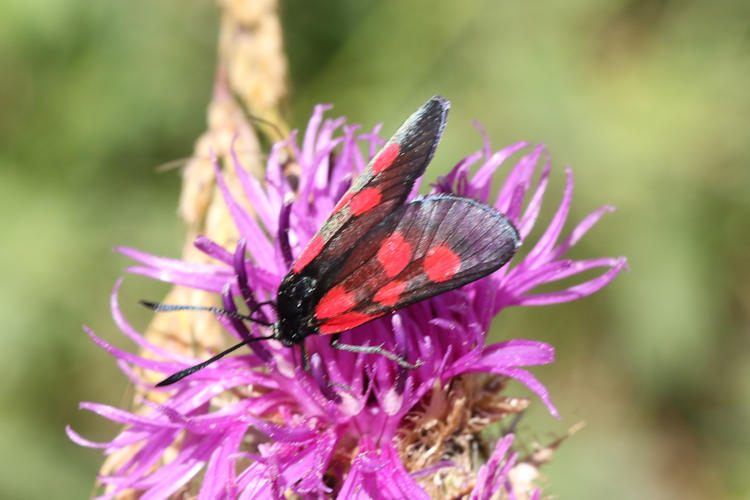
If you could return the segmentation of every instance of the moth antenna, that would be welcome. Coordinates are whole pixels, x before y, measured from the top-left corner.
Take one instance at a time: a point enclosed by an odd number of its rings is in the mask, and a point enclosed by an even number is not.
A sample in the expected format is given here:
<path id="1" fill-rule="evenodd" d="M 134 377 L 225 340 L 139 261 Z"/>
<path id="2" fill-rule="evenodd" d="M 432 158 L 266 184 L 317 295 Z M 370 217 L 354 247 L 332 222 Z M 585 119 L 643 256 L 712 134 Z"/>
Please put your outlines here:
<path id="1" fill-rule="evenodd" d="M 275 335 L 263 337 L 256 337 L 244 340 L 233 346 L 223 351 L 207 360 L 173 374 L 156 384 L 156 387 L 162 387 L 170 385 L 202 369 L 229 354 L 239 348 L 249 343 L 256 341 L 274 339 Z"/>
<path id="2" fill-rule="evenodd" d="M 264 305 L 275 304 L 271 301 L 263 302 L 256 305 L 250 313 L 246 315 L 219 307 L 213 306 L 201 306 L 173 304 L 165 304 L 157 302 L 152 302 L 144 300 L 139 300 L 139 303 L 150 309 L 160 312 L 189 311 L 202 311 L 211 312 L 232 318 L 250 321 L 265 326 L 272 326 L 273 323 L 256 319 L 251 317 L 257 310 Z"/>
<path id="3" fill-rule="evenodd" d="M 370 354 L 377 354 L 395 362 L 403 368 L 412 370 L 421 367 L 424 363 L 420 360 L 413 364 L 409 362 L 404 358 L 385 349 L 382 345 L 374 346 L 367 346 L 344 344 L 340 343 L 339 340 L 340 335 L 336 334 L 331 337 L 330 346 L 336 349 L 352 352 Z"/>

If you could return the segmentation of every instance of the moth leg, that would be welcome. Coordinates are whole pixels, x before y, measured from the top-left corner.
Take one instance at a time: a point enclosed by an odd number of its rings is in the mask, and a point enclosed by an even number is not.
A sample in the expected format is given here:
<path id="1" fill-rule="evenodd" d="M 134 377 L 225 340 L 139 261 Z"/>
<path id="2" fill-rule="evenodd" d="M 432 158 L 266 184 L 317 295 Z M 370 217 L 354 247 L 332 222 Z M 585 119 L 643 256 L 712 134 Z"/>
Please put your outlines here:
<path id="1" fill-rule="evenodd" d="M 304 338 L 303 341 L 299 344 L 300 346 L 300 355 L 301 353 L 303 371 L 304 371 L 309 374 L 311 373 L 311 369 L 309 363 L 308 357 L 305 345 Z"/>
<path id="2" fill-rule="evenodd" d="M 272 300 L 267 301 L 261 302 L 256 304 L 251 311 L 252 312 L 248 315 L 251 315 L 258 311 L 262 307 L 266 305 L 272 305 L 276 308 L 276 302 Z"/>
<path id="3" fill-rule="evenodd" d="M 407 369 L 415 369 L 422 366 L 423 362 L 418 361 L 414 364 L 409 363 L 406 359 L 385 349 L 382 344 L 378 346 L 366 346 L 345 344 L 339 343 L 340 334 L 336 334 L 331 337 L 331 347 L 341 350 L 358 353 L 377 354 L 395 362 L 400 366 Z"/>
<path id="4" fill-rule="evenodd" d="M 354 388 L 350 386 L 330 381 L 320 368 L 317 374 L 313 372 L 313 369 L 309 362 L 304 342 L 304 340 L 300 344 L 300 348 L 303 359 L 303 370 L 314 378 L 325 397 L 332 401 L 341 402 L 340 396 L 329 389 L 332 387 L 339 387 L 344 389 L 354 395 L 355 393 Z"/>

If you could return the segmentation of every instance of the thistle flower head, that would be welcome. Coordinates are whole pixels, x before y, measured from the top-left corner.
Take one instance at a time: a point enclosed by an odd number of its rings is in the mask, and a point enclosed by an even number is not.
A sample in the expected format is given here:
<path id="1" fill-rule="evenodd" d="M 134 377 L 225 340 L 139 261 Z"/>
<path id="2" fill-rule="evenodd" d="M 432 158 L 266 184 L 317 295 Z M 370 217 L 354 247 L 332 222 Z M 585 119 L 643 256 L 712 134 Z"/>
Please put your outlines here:
<path id="1" fill-rule="evenodd" d="M 306 338 L 311 370 L 302 370 L 298 352 L 275 341 L 253 342 L 243 354 L 226 357 L 170 387 L 154 390 L 149 372 L 167 375 L 197 363 L 199 359 L 170 353 L 148 342 L 126 321 L 117 304 L 117 284 L 110 303 L 116 324 L 148 357 L 119 350 L 85 329 L 94 341 L 113 355 L 133 383 L 162 396 L 143 401 L 145 411 L 135 413 L 91 402 L 80 405 L 126 427 L 108 443 L 94 443 L 67 429 L 73 441 L 119 456 L 116 466 L 100 479 L 105 488 L 101 498 L 112 498 L 130 489 L 142 492 L 144 498 L 167 498 L 182 490 L 196 493 L 198 498 L 282 498 L 290 491 L 305 498 L 427 498 L 452 491 L 483 500 L 502 490 L 521 499 L 538 497 L 538 490 L 514 491 L 508 478 L 516 460 L 510 434 L 500 440 L 489 460 L 474 477 L 466 458 L 482 427 L 525 408 L 528 400 L 499 395 L 507 380 L 514 378 L 533 390 L 554 417 L 558 415 L 545 387 L 525 367 L 553 362 L 554 351 L 551 345 L 531 340 L 510 340 L 487 346 L 486 339 L 491 319 L 507 306 L 559 303 L 587 296 L 609 283 L 626 264 L 623 258 L 573 260 L 565 254 L 610 207 L 603 207 L 586 217 L 567 237 L 559 238 L 572 202 L 572 175 L 569 168 L 561 204 L 540 239 L 524 242 L 525 252 L 500 271 L 457 290 L 423 301 L 343 334 L 342 343 L 377 346 L 423 361 L 417 369 L 407 370 L 380 356 L 332 349 L 325 335 Z M 362 133 L 358 125 L 345 125 L 344 119 L 322 119 L 327 106 L 317 106 L 300 143 L 295 133 L 272 147 L 263 181 L 248 174 L 234 155 L 233 167 L 255 216 L 248 214 L 231 193 L 217 164 L 215 177 L 241 237 L 235 248 L 224 248 L 202 236 L 194 244 L 214 260 L 212 264 L 183 262 L 121 247 L 119 251 L 140 263 L 128 271 L 171 283 L 216 293 L 228 311 L 249 309 L 274 298 L 283 276 L 355 178 L 384 143 L 377 130 Z M 528 147 L 522 142 L 494 152 L 486 136 L 482 149 L 466 157 L 431 187 L 434 192 L 453 193 L 478 199 L 508 215 L 525 241 L 538 218 L 551 170 L 543 145 L 532 148 L 511 167 L 499 192 L 493 195 L 490 182 L 511 156 Z M 218 314 L 215 319 L 237 340 L 266 335 L 261 326 Z M 598 277 L 554 292 L 534 293 L 535 288 L 594 268 L 604 269 Z M 300 175 L 292 179 L 285 171 L 284 152 L 291 151 Z M 273 307 L 263 307 L 259 313 L 270 322 L 277 321 Z M 452 483 L 433 480 L 452 471 Z"/>

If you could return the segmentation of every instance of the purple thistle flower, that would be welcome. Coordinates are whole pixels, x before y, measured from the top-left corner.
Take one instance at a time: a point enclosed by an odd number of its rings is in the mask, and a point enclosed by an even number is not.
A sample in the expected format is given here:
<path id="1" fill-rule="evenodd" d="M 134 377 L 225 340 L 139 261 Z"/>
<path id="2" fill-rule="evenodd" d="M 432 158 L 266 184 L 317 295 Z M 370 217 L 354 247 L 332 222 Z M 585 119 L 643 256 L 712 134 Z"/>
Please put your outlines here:
<path id="1" fill-rule="evenodd" d="M 537 394 L 553 416 L 558 416 L 545 387 L 523 367 L 553 362 L 553 346 L 532 340 L 512 340 L 486 346 L 486 335 L 492 318 L 506 306 L 561 303 L 590 295 L 611 281 L 625 265 L 625 258 L 603 258 L 577 261 L 563 256 L 610 207 L 605 206 L 586 217 L 567 237 L 558 242 L 572 202 L 572 175 L 569 168 L 562 201 L 549 226 L 537 243 L 525 242 L 526 255 L 485 278 L 344 333 L 344 343 L 382 345 L 391 352 L 410 353 L 424 364 L 407 371 L 384 357 L 331 349 L 326 336 L 307 337 L 311 371 L 303 371 L 294 351 L 274 341 L 251 343 L 245 354 L 224 358 L 170 387 L 155 389 L 143 369 L 167 375 L 199 362 L 152 345 L 128 324 L 117 304 L 118 282 L 111 297 L 112 314 L 118 326 L 149 358 L 115 348 L 84 328 L 95 342 L 116 357 L 121 368 L 137 387 L 160 394 L 159 403 L 143 400 L 144 411 L 134 413 L 91 402 L 79 406 L 126 426 L 118 436 L 106 443 L 94 443 L 67 429 L 74 442 L 117 456 L 107 474 L 99 478 L 106 489 L 100 498 L 113 498 L 128 490 L 142 491 L 142 499 L 163 499 L 182 491 L 194 492 L 201 499 L 234 498 L 281 498 L 290 491 L 304 498 L 429 498 L 445 492 L 430 479 L 452 470 L 456 490 L 477 499 L 489 498 L 500 489 L 514 495 L 509 473 L 517 458 L 510 450 L 512 435 L 502 437 L 489 461 L 474 476 L 467 461 L 451 449 L 468 449 L 482 427 L 525 408 L 528 401 L 497 394 L 509 378 L 517 379 Z M 155 256 L 129 248 L 117 249 L 141 264 L 128 271 L 168 282 L 220 294 L 225 308 L 236 312 L 235 299 L 250 307 L 274 297 L 281 279 L 354 179 L 383 143 L 376 128 L 367 134 L 341 120 L 322 120 L 328 106 L 318 105 L 315 110 L 299 147 L 295 133 L 271 149 L 263 183 L 248 174 L 233 154 L 235 171 L 256 217 L 247 214 L 231 194 L 217 165 L 216 179 L 241 237 L 235 249 L 225 249 L 202 235 L 194 244 L 216 264 L 192 263 Z M 538 217 L 551 168 L 546 155 L 538 179 L 533 181 L 545 149 L 537 145 L 514 165 L 498 194 L 491 198 L 491 178 L 510 156 L 528 146 L 522 142 L 493 153 L 485 135 L 483 148 L 462 160 L 433 186 L 435 191 L 472 197 L 494 206 L 513 221 L 525 241 Z M 534 293 L 532 289 L 594 268 L 605 269 L 597 278 L 554 292 Z M 216 319 L 237 340 L 264 335 L 259 326 L 217 314 Z M 290 150 L 299 167 L 299 178 L 294 183 L 284 175 L 283 150 Z M 264 309 L 267 320 L 275 321 L 271 308 Z M 525 498 L 538 498 L 539 491 L 523 493 Z"/>

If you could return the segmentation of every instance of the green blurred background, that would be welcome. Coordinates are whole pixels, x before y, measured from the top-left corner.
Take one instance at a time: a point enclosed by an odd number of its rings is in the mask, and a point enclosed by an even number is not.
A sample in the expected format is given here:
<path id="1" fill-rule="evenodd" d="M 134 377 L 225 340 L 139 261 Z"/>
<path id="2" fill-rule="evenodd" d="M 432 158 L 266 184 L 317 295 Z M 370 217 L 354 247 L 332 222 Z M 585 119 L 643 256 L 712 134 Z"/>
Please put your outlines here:
<path id="1" fill-rule="evenodd" d="M 546 2 L 323 1 L 315 3 L 285 1 L 283 14 L 293 90 L 289 119 L 294 126 L 303 126 L 315 102 L 334 102 L 335 112 L 368 125 L 384 120 L 388 132 L 430 95 L 440 93 L 453 101 L 449 127 L 427 178 L 432 179 L 481 144 L 470 120 L 481 120 L 496 147 L 522 139 L 549 144 L 554 168 L 546 206 L 547 217 L 560 199 L 564 164 L 573 165 L 576 185 L 571 224 L 602 203 L 618 206 L 571 252 L 576 258 L 627 255 L 631 269 L 594 297 L 561 306 L 507 310 L 496 322 L 498 336 L 540 339 L 557 345 L 558 363 L 533 370 L 551 391 L 564 419 L 558 423 L 536 402 L 520 431 L 546 442 L 583 419 L 587 427 L 564 445 L 546 470 L 548 494 L 587 499 L 750 498 L 750 366 L 749 362 L 750 280 L 747 251 L 750 240 L 750 132 L 750 5 L 745 1 L 612 1 L 574 0 Z M 183 234 L 175 214 L 179 185 L 178 170 L 156 173 L 158 166 L 191 154 L 193 141 L 204 130 L 205 110 L 212 86 L 218 18 L 212 2 L 178 1 L 13 0 L 0 4 L 0 212 L 2 216 L 0 315 L 2 322 L 0 440 L 0 498 L 87 498 L 101 454 L 69 443 L 63 429 L 67 423 L 91 439 L 109 439 L 117 427 L 77 409 L 80 400 L 126 405 L 132 396 L 112 359 L 90 342 L 79 326 L 84 323 L 118 346 L 132 348 L 118 333 L 108 313 L 108 294 L 128 261 L 109 250 L 120 243 L 171 256 L 178 256 Z M 150 316 L 133 305 L 137 298 L 161 296 L 168 287 L 132 276 L 125 281 L 122 297 L 127 316 L 141 329 Z"/>

